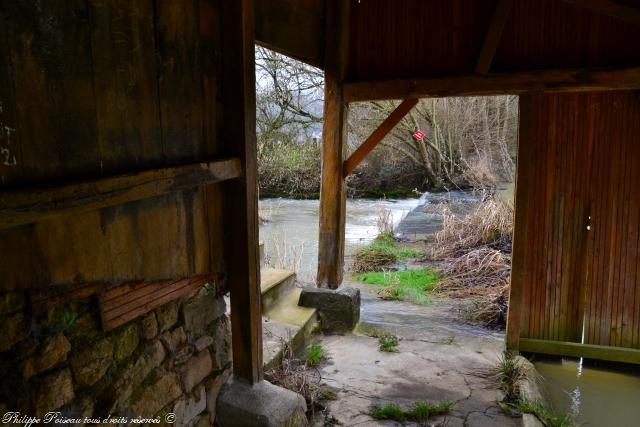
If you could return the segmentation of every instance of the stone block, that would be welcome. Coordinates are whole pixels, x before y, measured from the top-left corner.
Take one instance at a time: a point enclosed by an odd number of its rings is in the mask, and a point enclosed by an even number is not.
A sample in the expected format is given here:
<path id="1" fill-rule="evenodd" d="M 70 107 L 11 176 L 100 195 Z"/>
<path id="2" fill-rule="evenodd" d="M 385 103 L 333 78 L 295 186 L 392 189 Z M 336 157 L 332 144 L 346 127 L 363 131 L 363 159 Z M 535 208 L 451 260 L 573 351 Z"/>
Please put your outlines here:
<path id="1" fill-rule="evenodd" d="M 0 324 L 0 352 L 6 351 L 12 348 L 16 344 L 23 340 L 27 337 L 29 330 L 29 325 L 23 311 L 8 315 Z"/>
<path id="2" fill-rule="evenodd" d="M 71 346 L 69 342 L 63 334 L 58 334 L 47 339 L 34 355 L 25 360 L 23 367 L 23 376 L 27 380 L 33 376 L 45 371 L 65 361 L 70 350 Z"/>
<path id="3" fill-rule="evenodd" d="M 132 405 L 133 413 L 138 416 L 150 417 L 157 413 L 165 406 L 179 398 L 182 394 L 178 375 L 174 373 L 169 373 L 159 376 L 158 380 L 143 390 L 136 402 Z"/>
<path id="4" fill-rule="evenodd" d="M 335 290 L 312 287 L 306 287 L 302 289 L 299 301 L 300 306 L 317 308 L 320 319 L 321 327 L 324 331 L 337 332 L 351 331 L 358 323 L 360 316 L 360 289 L 345 287 Z"/>
<path id="5" fill-rule="evenodd" d="M 216 416 L 216 405 L 219 393 L 223 385 L 227 382 L 231 375 L 231 369 L 227 369 L 214 378 L 211 379 L 206 382 L 207 402 L 207 410 L 209 414 L 210 420 L 210 425 L 214 424 Z"/>
<path id="6" fill-rule="evenodd" d="M 188 393 L 198 384 L 204 380 L 213 370 L 211 356 L 208 350 L 204 350 L 199 353 L 188 361 L 185 365 L 181 367 L 182 377 L 182 383 L 184 390 Z"/>
<path id="7" fill-rule="evenodd" d="M 182 327 L 179 327 L 171 331 L 167 331 L 163 333 L 160 337 L 161 342 L 164 344 L 168 351 L 175 352 L 180 348 L 186 343 L 186 335 Z"/>
<path id="8" fill-rule="evenodd" d="M 213 366 L 213 370 L 222 370 L 229 365 L 231 358 L 231 327 L 229 318 L 225 315 L 218 318 L 210 328 L 210 333 L 213 338 L 213 342 L 210 347 L 211 351 Z"/>
<path id="9" fill-rule="evenodd" d="M 168 330 L 174 326 L 178 322 L 179 309 L 179 305 L 178 301 L 174 301 L 159 307 L 155 310 L 155 314 L 158 324 L 158 329 L 160 333 L 164 332 Z"/>
<path id="10" fill-rule="evenodd" d="M 140 336 L 144 339 L 149 340 L 157 336 L 158 332 L 158 325 L 155 314 L 154 312 L 149 312 L 142 320 L 140 330 Z"/>
<path id="11" fill-rule="evenodd" d="M 121 409 L 123 404 L 131 395 L 133 389 L 139 386 L 150 373 L 154 369 L 160 365 L 165 358 L 166 354 L 163 346 L 159 341 L 155 341 L 146 347 L 141 353 L 137 360 L 128 364 L 120 373 L 118 379 L 114 382 L 113 393 L 118 396 L 115 405 Z"/>
<path id="12" fill-rule="evenodd" d="M 15 312 L 20 311 L 26 307 L 27 300 L 25 294 L 20 292 L 9 292 L 0 296 L 0 316 L 10 314 Z"/>
<path id="13" fill-rule="evenodd" d="M 137 325 L 130 325 L 123 328 L 113 337 L 114 351 L 114 357 L 116 361 L 122 361 L 132 354 L 138 346 L 140 341 Z"/>
<path id="14" fill-rule="evenodd" d="M 214 343 L 214 339 L 212 336 L 206 335 L 197 339 L 195 343 L 194 344 L 196 351 L 201 351 L 212 345 Z"/>
<path id="15" fill-rule="evenodd" d="M 308 425 L 305 414 L 306 410 L 306 404 L 304 398 L 296 393 L 263 381 L 253 385 L 231 378 L 222 388 L 217 400 L 216 417 L 216 424 L 222 427 L 302 427 Z"/>
<path id="16" fill-rule="evenodd" d="M 190 360 L 194 353 L 194 349 L 192 345 L 187 345 L 177 351 L 173 356 L 173 365 L 176 366 L 182 365 Z"/>
<path id="17" fill-rule="evenodd" d="M 204 414 L 200 416 L 192 423 L 192 427 L 209 427 L 213 425 L 210 421 L 210 418 L 208 414 Z"/>
<path id="18" fill-rule="evenodd" d="M 191 340 L 206 333 L 206 328 L 216 319 L 225 313 L 225 303 L 223 297 L 218 297 L 202 289 L 192 298 L 183 304 L 184 328 Z"/>
<path id="19" fill-rule="evenodd" d="M 104 334 L 97 319 L 93 317 L 89 312 L 77 318 L 67 335 L 69 336 L 72 342 L 80 341 L 85 342 Z"/>
<path id="20" fill-rule="evenodd" d="M 68 403 L 72 402 L 75 396 L 71 372 L 67 368 L 47 376 L 43 379 L 38 389 L 35 401 L 36 405 L 36 416 L 41 417 L 47 412 L 57 409 Z"/>
<path id="21" fill-rule="evenodd" d="M 175 415 L 175 427 L 184 427 L 188 425 L 201 413 L 206 410 L 207 404 L 205 386 L 203 385 L 196 389 L 193 395 L 178 400 L 175 405 L 173 411 Z"/>
<path id="22" fill-rule="evenodd" d="M 111 338 L 106 338 L 87 346 L 71 357 L 70 364 L 74 379 L 79 385 L 86 386 L 93 385 L 104 376 L 113 361 L 113 344 Z"/>

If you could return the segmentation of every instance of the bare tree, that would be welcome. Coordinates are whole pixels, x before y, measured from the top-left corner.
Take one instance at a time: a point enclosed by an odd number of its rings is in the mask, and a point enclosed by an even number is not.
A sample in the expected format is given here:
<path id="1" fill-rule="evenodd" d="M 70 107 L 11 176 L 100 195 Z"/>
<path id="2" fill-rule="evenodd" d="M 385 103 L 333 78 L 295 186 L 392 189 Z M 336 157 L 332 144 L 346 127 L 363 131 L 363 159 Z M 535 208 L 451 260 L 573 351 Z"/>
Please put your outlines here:
<path id="1" fill-rule="evenodd" d="M 295 139 L 317 129 L 322 122 L 322 113 L 324 78 L 322 71 L 318 69 L 260 46 L 256 46 L 257 133 L 261 140 Z"/>

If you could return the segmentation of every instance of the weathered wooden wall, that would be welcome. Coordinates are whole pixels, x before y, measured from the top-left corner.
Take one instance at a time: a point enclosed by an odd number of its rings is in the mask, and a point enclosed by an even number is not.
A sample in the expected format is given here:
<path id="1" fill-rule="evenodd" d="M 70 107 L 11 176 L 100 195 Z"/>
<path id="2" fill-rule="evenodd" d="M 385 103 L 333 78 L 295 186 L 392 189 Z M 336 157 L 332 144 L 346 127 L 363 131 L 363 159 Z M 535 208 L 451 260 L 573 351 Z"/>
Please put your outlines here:
<path id="1" fill-rule="evenodd" d="M 472 73 L 479 56 L 497 4 L 497 0 L 402 0 L 351 0 L 350 50 L 348 80 L 358 81 L 446 76 Z M 584 7 L 561 0 L 514 0 L 490 68 L 492 72 L 568 68 L 628 66 L 640 64 L 640 44 L 631 42 L 640 39 L 640 25 L 595 12 Z M 640 0 L 630 0 L 623 3 L 640 9 Z"/>
<path id="2" fill-rule="evenodd" d="M 50 0 L 0 1 L 0 153 L 0 191 L 18 191 L 31 187 L 39 188 L 215 159 L 229 152 L 218 137 L 224 109 L 220 108 L 220 52 L 221 26 L 218 0 Z M 185 277 L 220 271 L 221 223 L 220 217 L 221 191 L 217 186 L 195 187 L 70 216 L 62 216 L 0 231 L 0 286 L 6 290 L 98 281 L 117 282 Z"/>
<path id="3" fill-rule="evenodd" d="M 640 232 L 640 191 L 640 91 L 531 95 L 522 98 L 518 190 L 520 194 L 516 206 L 517 233 L 514 244 L 514 287 L 522 287 L 520 334 L 522 338 L 590 344 L 640 349 Z M 518 210 L 518 202 L 527 208 Z"/>

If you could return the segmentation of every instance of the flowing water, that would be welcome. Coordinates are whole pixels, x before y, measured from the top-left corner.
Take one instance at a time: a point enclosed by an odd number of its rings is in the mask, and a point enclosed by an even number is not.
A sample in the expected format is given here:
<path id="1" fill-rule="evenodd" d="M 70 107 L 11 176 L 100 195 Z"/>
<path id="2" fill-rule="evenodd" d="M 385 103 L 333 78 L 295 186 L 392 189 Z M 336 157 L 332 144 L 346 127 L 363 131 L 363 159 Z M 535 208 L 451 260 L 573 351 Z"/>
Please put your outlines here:
<path id="1" fill-rule="evenodd" d="M 318 214 L 319 200 L 280 199 L 261 199 L 259 205 L 260 217 L 266 221 L 260 227 L 260 240 L 265 244 L 265 255 L 267 263 L 277 267 L 291 269 L 294 265 L 298 272 L 298 278 L 303 282 L 313 282 L 316 275 L 318 246 Z M 459 204 L 476 203 L 480 197 L 469 192 L 453 191 L 442 193 L 427 193 L 415 198 L 378 200 L 366 199 L 347 199 L 345 238 L 345 262 L 348 266 L 351 256 L 358 247 L 370 241 L 378 235 L 376 220 L 381 209 L 389 209 L 395 228 L 410 213 L 421 218 L 422 226 L 431 232 L 439 227 L 443 217 L 437 213 L 426 214 L 413 209 L 422 205 L 455 202 Z"/>
<path id="2" fill-rule="evenodd" d="M 284 259 L 286 264 L 297 263 L 299 257 L 298 275 L 301 281 L 312 282 L 316 274 L 318 249 L 318 214 L 319 200 L 266 199 L 259 202 L 260 217 L 268 221 L 260 226 L 260 239 L 264 244 L 267 261 L 273 263 Z M 358 246 L 371 241 L 378 234 L 376 219 L 381 208 L 390 210 L 395 225 L 422 201 L 418 198 L 396 200 L 381 200 L 351 199 L 347 201 L 345 254 L 346 262 Z"/>
<path id="3" fill-rule="evenodd" d="M 544 379 L 542 383 L 548 399 L 557 413 L 570 413 L 580 426 L 609 427 L 635 427 L 640 426 L 640 375 L 586 366 L 580 360 L 570 359 L 562 359 L 558 361 L 541 361 L 535 363 L 536 370 Z"/>

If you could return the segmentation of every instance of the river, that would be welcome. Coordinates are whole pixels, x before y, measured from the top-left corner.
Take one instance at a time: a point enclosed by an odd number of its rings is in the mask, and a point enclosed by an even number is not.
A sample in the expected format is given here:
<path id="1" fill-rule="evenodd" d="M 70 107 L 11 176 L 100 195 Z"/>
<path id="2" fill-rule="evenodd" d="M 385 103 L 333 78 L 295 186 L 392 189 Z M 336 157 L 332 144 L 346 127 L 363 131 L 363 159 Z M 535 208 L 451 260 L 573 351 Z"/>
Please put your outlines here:
<path id="1" fill-rule="evenodd" d="M 313 282 L 316 275 L 318 250 L 318 212 L 319 200 L 266 199 L 259 202 L 260 217 L 268 221 L 260 225 L 260 240 L 265 244 L 265 256 L 268 262 L 277 264 L 278 260 L 290 265 L 299 259 L 298 276 L 302 282 Z M 358 246 L 370 241 L 377 236 L 376 218 L 380 209 L 390 209 L 395 226 L 407 214 L 424 201 L 424 197 L 395 200 L 382 200 L 348 199 L 347 204 L 345 235 L 345 262 L 349 262 L 350 257 Z"/>

